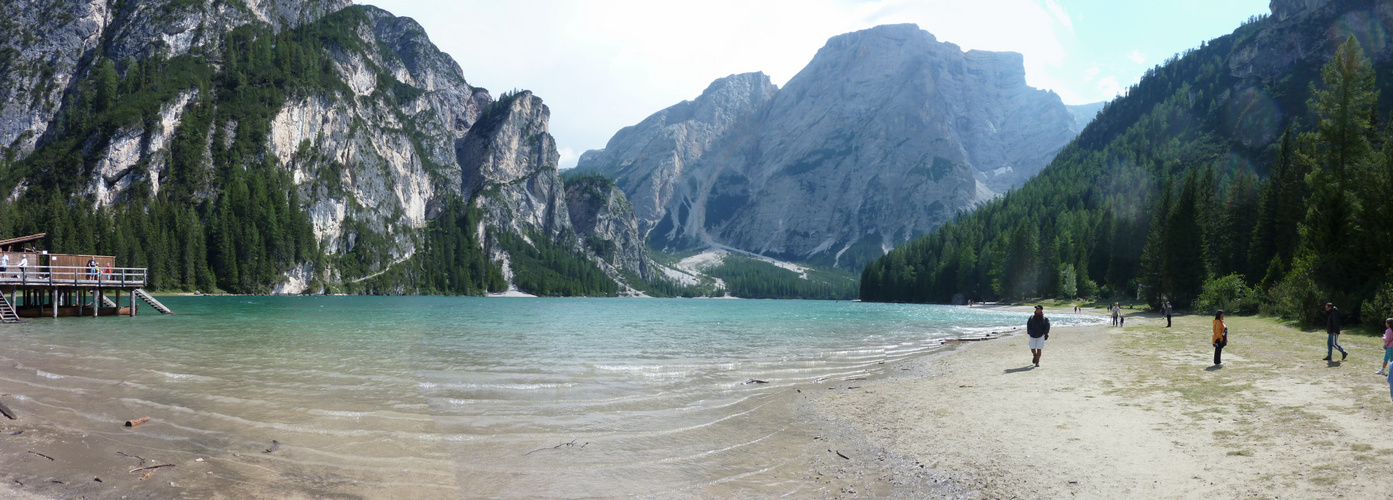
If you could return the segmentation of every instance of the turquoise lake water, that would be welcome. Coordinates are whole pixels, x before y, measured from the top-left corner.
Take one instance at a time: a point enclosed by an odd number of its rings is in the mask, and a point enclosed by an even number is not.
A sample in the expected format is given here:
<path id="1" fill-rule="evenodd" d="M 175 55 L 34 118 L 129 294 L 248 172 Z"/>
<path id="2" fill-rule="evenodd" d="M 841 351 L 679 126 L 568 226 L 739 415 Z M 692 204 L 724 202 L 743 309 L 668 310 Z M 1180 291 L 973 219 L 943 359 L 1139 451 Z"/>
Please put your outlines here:
<path id="1" fill-rule="evenodd" d="M 145 307 L 137 318 L 45 318 L 1 329 L 0 390 L 57 416 L 58 424 L 80 432 L 109 428 L 137 414 L 156 417 L 140 434 L 112 434 L 111 439 L 171 454 L 217 456 L 260 451 L 276 439 L 284 450 L 256 457 L 267 463 L 229 466 L 228 481 L 248 481 L 278 470 L 276 478 L 309 495 L 351 492 L 365 484 L 409 488 L 423 496 L 605 496 L 675 492 L 736 480 L 751 482 L 779 465 L 776 448 L 794 432 L 787 416 L 793 402 L 778 395 L 819 383 L 878 375 L 883 366 L 939 348 L 941 339 L 975 335 L 1025 324 L 1026 314 L 953 307 L 816 301 L 402 297 L 172 297 L 162 300 L 178 314 L 164 317 Z M 1057 315 L 1054 325 L 1094 323 L 1095 318 Z"/>

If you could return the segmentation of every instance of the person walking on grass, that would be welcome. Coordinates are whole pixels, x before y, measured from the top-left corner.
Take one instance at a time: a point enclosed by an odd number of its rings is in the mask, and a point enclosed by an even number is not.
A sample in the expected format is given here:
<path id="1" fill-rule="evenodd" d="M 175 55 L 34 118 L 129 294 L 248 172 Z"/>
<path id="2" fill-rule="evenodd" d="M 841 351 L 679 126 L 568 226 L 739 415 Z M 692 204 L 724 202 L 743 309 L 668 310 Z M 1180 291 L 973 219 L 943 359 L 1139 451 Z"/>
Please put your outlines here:
<path id="1" fill-rule="evenodd" d="M 1120 323 L 1120 305 L 1116 302 L 1109 308 L 1112 315 L 1112 319 L 1111 326 L 1117 327 Z"/>
<path id="2" fill-rule="evenodd" d="M 1169 328 L 1171 327 L 1172 316 L 1173 312 L 1173 307 L 1169 301 L 1166 301 L 1163 307 L 1163 313 L 1166 319 L 1167 323 L 1166 327 Z"/>
<path id="3" fill-rule="evenodd" d="M 1032 353 L 1032 362 L 1036 367 L 1040 366 L 1040 361 L 1042 354 L 1045 340 L 1049 338 L 1050 322 L 1043 314 L 1043 307 L 1036 304 L 1034 314 L 1027 322 L 1027 332 L 1029 336 L 1029 347 Z"/>
<path id="4" fill-rule="evenodd" d="M 1393 374 L 1387 371 L 1390 362 L 1393 362 L 1393 318 L 1389 318 L 1384 321 L 1386 329 L 1383 335 L 1383 340 L 1385 351 L 1384 361 L 1380 370 L 1376 372 L 1376 375 Z"/>
<path id="5" fill-rule="evenodd" d="M 1340 318 L 1339 311 L 1332 303 L 1328 303 L 1324 306 L 1327 313 L 1327 331 L 1328 335 L 1327 346 L 1327 356 L 1322 360 L 1327 361 L 1331 361 L 1333 356 L 1333 351 L 1337 350 L 1342 353 L 1341 361 L 1347 358 L 1348 353 L 1338 342 L 1338 337 L 1340 334 Z"/>
<path id="6" fill-rule="evenodd" d="M 1221 355 L 1222 350 L 1227 344 L 1227 328 L 1224 320 L 1225 312 L 1219 309 L 1216 314 L 1213 324 L 1212 344 L 1215 349 L 1214 354 L 1214 366 L 1222 366 Z"/>

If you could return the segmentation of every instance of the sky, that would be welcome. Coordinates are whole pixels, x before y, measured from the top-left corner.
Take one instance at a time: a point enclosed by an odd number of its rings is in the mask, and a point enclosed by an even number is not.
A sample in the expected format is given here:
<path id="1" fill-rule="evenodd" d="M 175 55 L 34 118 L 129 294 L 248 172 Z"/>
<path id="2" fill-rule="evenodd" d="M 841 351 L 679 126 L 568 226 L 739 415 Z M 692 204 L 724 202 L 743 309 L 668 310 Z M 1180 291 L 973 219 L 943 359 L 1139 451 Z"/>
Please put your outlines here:
<path id="1" fill-rule="evenodd" d="M 563 168 L 572 168 L 583 151 L 602 148 L 615 132 L 675 103 L 695 98 L 715 79 L 738 73 L 762 71 L 781 87 L 807 64 L 829 37 L 882 24 L 911 23 L 965 49 L 1023 53 L 1028 85 L 1056 92 L 1067 105 L 1110 100 L 1168 57 L 1233 31 L 1249 17 L 1268 13 L 1268 0 L 527 0 L 355 0 L 418 21 L 437 46 L 459 63 L 468 82 L 498 95 L 512 89 L 533 90 L 551 109 L 550 130 L 557 142 Z"/>

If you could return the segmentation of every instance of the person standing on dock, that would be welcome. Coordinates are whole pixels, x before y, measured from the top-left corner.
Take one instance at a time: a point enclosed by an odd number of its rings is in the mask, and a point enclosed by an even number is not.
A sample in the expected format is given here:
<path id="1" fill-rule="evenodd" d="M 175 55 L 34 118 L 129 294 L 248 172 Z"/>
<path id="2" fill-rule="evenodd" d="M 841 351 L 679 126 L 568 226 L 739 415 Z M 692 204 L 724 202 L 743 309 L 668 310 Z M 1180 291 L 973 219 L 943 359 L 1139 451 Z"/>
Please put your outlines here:
<path id="1" fill-rule="evenodd" d="M 1327 356 L 1322 360 L 1327 361 L 1331 361 L 1333 356 L 1333 351 L 1337 350 L 1342 353 L 1341 361 L 1347 358 L 1348 353 L 1338 342 L 1338 337 L 1341 333 L 1339 311 L 1332 303 L 1328 303 L 1324 306 L 1327 313 Z"/>
<path id="2" fill-rule="evenodd" d="M 20 261 L 18 265 L 20 272 L 21 282 L 27 282 L 27 271 L 28 261 L 27 256 L 22 256 Z"/>
<path id="3" fill-rule="evenodd" d="M 1044 343 L 1048 338 L 1050 327 L 1049 320 L 1043 316 L 1043 307 L 1036 304 L 1034 314 L 1027 322 L 1027 333 L 1029 337 L 1029 347 L 1032 353 L 1032 362 L 1036 367 L 1040 366 L 1040 361 L 1043 351 Z"/>
<path id="4" fill-rule="evenodd" d="M 8 253 L 0 254 L 0 277 L 5 276 L 5 272 L 8 270 L 9 264 L 10 259 Z"/>

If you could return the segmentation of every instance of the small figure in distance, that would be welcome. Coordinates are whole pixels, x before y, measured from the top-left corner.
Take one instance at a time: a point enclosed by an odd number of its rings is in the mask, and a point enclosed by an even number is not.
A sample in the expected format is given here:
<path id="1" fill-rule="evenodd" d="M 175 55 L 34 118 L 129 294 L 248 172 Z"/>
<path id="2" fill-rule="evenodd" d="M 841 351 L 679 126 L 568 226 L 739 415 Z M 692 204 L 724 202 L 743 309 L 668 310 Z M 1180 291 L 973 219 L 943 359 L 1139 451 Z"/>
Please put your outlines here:
<path id="1" fill-rule="evenodd" d="M 1338 337 L 1340 334 L 1340 323 L 1339 310 L 1331 303 L 1325 303 L 1325 309 L 1327 312 L 1327 356 L 1322 360 L 1327 361 L 1331 361 L 1333 356 L 1333 351 L 1337 350 L 1342 353 L 1341 361 L 1347 358 L 1348 353 L 1338 342 Z"/>
<path id="2" fill-rule="evenodd" d="M 1173 309 L 1173 307 L 1169 301 L 1166 301 L 1163 306 L 1163 313 L 1166 319 L 1167 323 L 1166 327 L 1171 328 Z"/>
<path id="3" fill-rule="evenodd" d="M 1227 344 L 1227 328 L 1224 320 L 1225 312 L 1219 309 L 1216 314 L 1213 324 L 1213 329 L 1212 344 L 1215 349 L 1214 354 L 1214 367 L 1222 366 L 1221 355 L 1222 350 Z"/>
<path id="4" fill-rule="evenodd" d="M 1045 340 L 1047 340 L 1049 335 L 1050 325 L 1049 320 L 1043 316 L 1043 307 L 1037 304 L 1033 315 L 1027 322 L 1027 332 L 1029 336 L 1029 347 L 1032 353 L 1032 363 L 1038 368 L 1042 354 Z"/>
<path id="5" fill-rule="evenodd" d="M 8 253 L 0 253 L 0 276 L 4 276 L 4 274 L 7 270 L 9 263 L 10 258 Z"/>
<path id="6" fill-rule="evenodd" d="M 1109 308 L 1112 315 L 1112 319 L 1111 326 L 1119 326 L 1120 322 L 1120 304 L 1116 302 Z"/>
<path id="7" fill-rule="evenodd" d="M 1387 371 L 1390 362 L 1393 362 L 1393 318 L 1389 318 L 1384 321 L 1386 329 L 1382 337 L 1385 348 L 1384 362 L 1380 370 L 1376 372 L 1376 375 L 1384 375 L 1387 373 L 1393 373 Z M 1391 387 L 1390 391 L 1393 391 L 1393 387 Z"/>
<path id="8" fill-rule="evenodd" d="M 20 269 L 20 276 L 22 282 L 27 282 L 27 270 L 28 262 L 27 255 L 22 255 L 18 266 Z"/>

